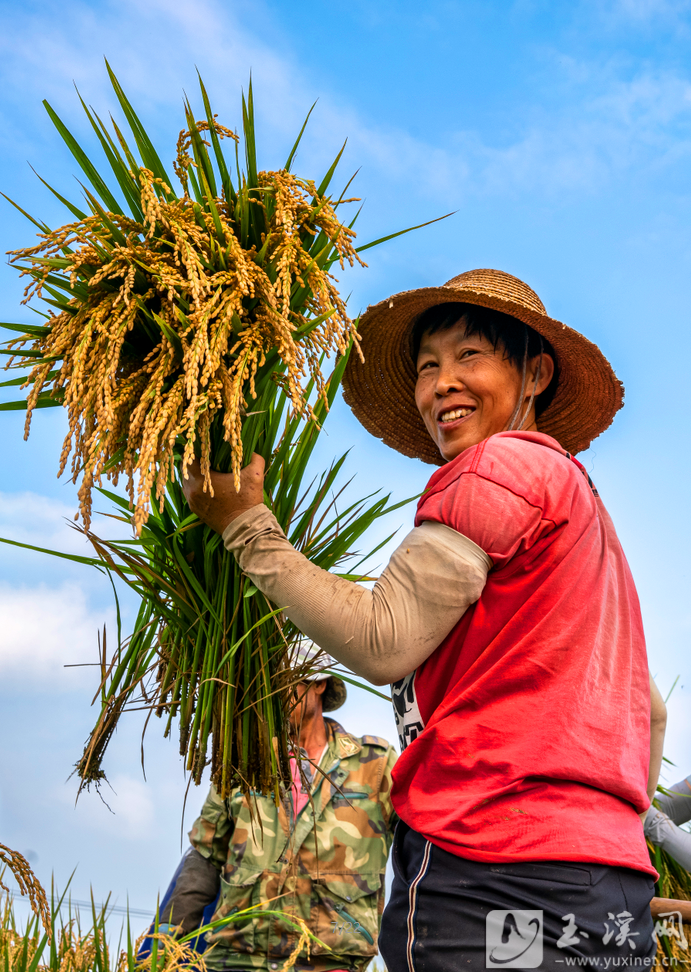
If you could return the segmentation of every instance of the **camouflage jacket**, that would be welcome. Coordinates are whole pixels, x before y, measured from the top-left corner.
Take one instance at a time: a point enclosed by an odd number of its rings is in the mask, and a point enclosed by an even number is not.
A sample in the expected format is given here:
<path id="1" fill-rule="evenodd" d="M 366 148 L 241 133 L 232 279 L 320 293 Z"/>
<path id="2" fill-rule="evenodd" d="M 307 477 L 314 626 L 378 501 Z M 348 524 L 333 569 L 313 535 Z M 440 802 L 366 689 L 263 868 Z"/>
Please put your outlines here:
<path id="1" fill-rule="evenodd" d="M 270 797 L 256 797 L 256 811 L 238 791 L 222 802 L 213 787 L 189 836 L 194 848 L 221 870 L 220 899 L 213 920 L 278 897 L 266 907 L 301 917 L 330 951 L 312 944 L 309 959 L 303 949 L 294 968 L 316 972 L 338 969 L 362 970 L 377 952 L 377 941 L 384 901 L 384 875 L 395 817 L 390 798 L 392 769 L 397 754 L 386 741 L 376 736 L 353 737 L 333 720 L 325 719 L 329 741 L 311 790 L 311 800 L 295 820 L 290 791 L 278 808 Z M 217 946 L 204 955 L 210 969 L 282 969 L 299 940 L 299 934 L 279 917 L 265 916 L 231 924 L 207 938 Z"/>

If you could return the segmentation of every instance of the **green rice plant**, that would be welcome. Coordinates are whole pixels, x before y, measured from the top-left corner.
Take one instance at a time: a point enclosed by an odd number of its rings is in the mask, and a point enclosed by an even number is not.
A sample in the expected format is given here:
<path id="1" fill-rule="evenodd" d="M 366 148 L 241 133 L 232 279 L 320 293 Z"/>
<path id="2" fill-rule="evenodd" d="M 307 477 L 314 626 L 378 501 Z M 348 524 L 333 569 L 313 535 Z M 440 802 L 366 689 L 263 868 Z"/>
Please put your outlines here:
<path id="1" fill-rule="evenodd" d="M 202 926 L 191 933 L 175 939 L 158 932 L 158 913 L 151 929 L 134 939 L 128 912 L 118 945 L 113 947 L 109 941 L 107 925 L 110 912 L 109 902 L 99 906 L 91 898 L 91 921 L 83 926 L 80 909 L 74 907 L 66 891 L 59 895 L 53 889 L 51 896 L 51 917 L 49 926 L 42 931 L 38 915 L 31 917 L 24 928 L 17 925 L 12 898 L 7 890 L 0 898 L 0 972 L 175 972 L 192 968 L 200 972 L 206 972 L 205 956 L 196 951 L 195 942 L 200 936 L 255 913 L 279 918 L 296 936 L 296 945 L 283 968 L 292 968 L 301 952 L 308 955 L 312 942 L 328 948 L 313 935 L 301 919 L 267 906 L 274 902 L 269 901 Z M 150 939 L 150 949 L 139 951 L 145 939 Z"/>
<path id="2" fill-rule="evenodd" d="M 117 646 L 108 658 L 104 637 L 101 654 L 100 714 L 76 768 L 83 786 L 102 781 L 106 747 L 124 710 L 143 708 L 164 719 L 166 735 L 178 721 L 181 752 L 197 784 L 210 758 L 212 780 L 224 796 L 236 785 L 268 794 L 290 781 L 287 715 L 294 685 L 306 673 L 290 669 L 290 652 L 299 635 L 240 572 L 219 538 L 190 512 L 180 486 L 189 464 L 198 458 L 208 483 L 211 468 L 235 474 L 255 451 L 266 460 L 265 499 L 293 544 L 323 569 L 342 571 L 371 522 L 396 507 L 376 495 L 340 505 L 342 456 L 312 482 L 306 480 L 308 464 L 351 353 L 359 353 L 356 324 L 349 318 L 330 270 L 360 261 L 360 252 L 398 234 L 355 248 L 353 225 L 338 218 L 347 190 L 330 196 L 330 186 L 343 149 L 319 183 L 290 172 L 305 125 L 280 171 L 258 169 L 252 88 L 242 100 L 242 135 L 219 124 L 200 78 L 204 119 L 197 121 L 188 100 L 171 177 L 110 67 L 109 76 L 130 133 L 113 121 L 110 127 L 81 101 L 108 164 L 109 176 L 103 176 L 48 102 L 46 110 L 83 172 L 85 211 L 51 188 L 74 219 L 56 231 L 30 216 L 39 231 L 39 244 L 10 253 L 10 262 L 29 279 L 24 301 L 42 302 L 44 325 L 3 324 L 17 334 L 1 351 L 24 376 L 4 383 L 29 387 L 28 399 L 0 407 L 26 409 L 26 436 L 34 408 L 63 405 L 70 421 L 60 460 L 59 475 L 72 455 L 72 479 L 78 483 L 83 529 L 94 547 L 94 558 L 76 558 L 127 584 L 141 600 L 133 632 L 123 639 L 119 621 Z M 91 529 L 93 490 L 115 505 L 115 516 L 133 524 L 132 540 L 100 540 Z M 103 486 L 125 477 L 128 500 Z M 346 576 L 355 577 L 365 559 L 360 554 Z M 336 356 L 330 377 L 322 370 Z"/>
<path id="3" fill-rule="evenodd" d="M 651 862 L 660 875 L 656 885 L 656 896 L 691 901 L 691 875 L 673 858 L 666 852 L 659 847 L 648 843 L 649 854 Z"/>
<path id="4" fill-rule="evenodd" d="M 659 897 L 687 901 L 691 901 L 691 874 L 664 850 L 648 841 L 647 843 L 650 859 L 659 876 L 655 886 L 655 895 Z M 676 938 L 660 935 L 659 939 L 657 959 L 657 968 L 667 967 L 671 964 L 686 964 L 687 952 L 683 950 Z M 664 793 L 665 787 L 659 784 L 657 792 Z M 691 932 L 687 925 L 686 933 L 691 939 Z"/>
<path id="5" fill-rule="evenodd" d="M 662 849 L 648 842 L 648 849 L 651 862 L 659 874 L 655 887 L 655 896 L 686 901 L 691 901 L 691 875 L 673 858 Z M 661 969 L 676 965 L 687 965 L 688 953 L 681 942 L 674 936 L 659 934 L 658 939 L 658 947 L 655 968 Z M 684 929 L 687 938 L 691 940 L 691 929 L 687 924 Z"/>

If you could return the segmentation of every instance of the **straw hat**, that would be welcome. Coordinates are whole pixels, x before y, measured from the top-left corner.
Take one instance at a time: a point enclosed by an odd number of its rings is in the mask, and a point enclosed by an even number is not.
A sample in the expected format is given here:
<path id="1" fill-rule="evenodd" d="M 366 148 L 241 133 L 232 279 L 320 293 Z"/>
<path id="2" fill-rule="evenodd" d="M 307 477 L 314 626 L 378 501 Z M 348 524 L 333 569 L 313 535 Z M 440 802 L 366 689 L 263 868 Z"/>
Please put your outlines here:
<path id="1" fill-rule="evenodd" d="M 498 270 L 478 269 L 460 274 L 439 287 L 429 287 L 400 293 L 369 308 L 361 319 L 359 329 L 364 362 L 354 353 L 350 357 L 343 380 L 344 398 L 357 418 L 368 431 L 404 455 L 438 465 L 445 462 L 427 431 L 415 405 L 416 368 L 411 356 L 408 337 L 413 323 L 422 312 L 433 306 L 450 302 L 463 302 L 497 310 L 527 324 L 550 342 L 556 354 L 559 373 L 558 385 L 552 402 L 537 420 L 538 429 L 558 440 L 565 450 L 573 454 L 585 450 L 598 435 L 608 428 L 623 403 L 624 389 L 606 358 L 596 346 L 577 331 L 549 317 L 538 295 L 518 278 Z"/>

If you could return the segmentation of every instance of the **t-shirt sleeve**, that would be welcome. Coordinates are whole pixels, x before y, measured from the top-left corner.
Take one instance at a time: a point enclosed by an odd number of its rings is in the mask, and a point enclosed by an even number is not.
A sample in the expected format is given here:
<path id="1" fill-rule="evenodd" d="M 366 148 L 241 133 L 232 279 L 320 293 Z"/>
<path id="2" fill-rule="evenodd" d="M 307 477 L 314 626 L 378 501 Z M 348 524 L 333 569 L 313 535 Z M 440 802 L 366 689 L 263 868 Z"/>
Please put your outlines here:
<path id="1" fill-rule="evenodd" d="M 544 517 L 541 508 L 510 489 L 474 472 L 465 472 L 443 489 L 433 492 L 420 503 L 416 520 L 416 525 L 428 519 L 443 523 L 472 540 L 490 557 L 495 568 L 502 568 L 514 557 L 528 550 L 548 532 L 554 528 L 554 524 Z"/>

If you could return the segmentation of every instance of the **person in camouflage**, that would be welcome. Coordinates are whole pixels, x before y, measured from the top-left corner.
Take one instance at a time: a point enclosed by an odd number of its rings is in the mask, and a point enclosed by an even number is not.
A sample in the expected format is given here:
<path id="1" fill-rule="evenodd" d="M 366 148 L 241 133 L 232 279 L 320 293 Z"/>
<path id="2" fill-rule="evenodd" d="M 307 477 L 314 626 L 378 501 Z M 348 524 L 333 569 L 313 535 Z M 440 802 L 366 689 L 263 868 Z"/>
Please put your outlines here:
<path id="1" fill-rule="evenodd" d="M 324 946 L 312 943 L 309 958 L 303 949 L 294 967 L 308 972 L 361 971 L 377 953 L 377 943 L 384 902 L 384 875 L 396 817 L 391 802 L 391 771 L 397 755 L 387 741 L 374 735 L 355 737 L 322 713 L 340 707 L 347 693 L 342 680 L 318 671 L 310 682 L 299 684 L 296 694 L 300 700 L 291 717 L 299 731 L 301 766 L 293 759 L 293 786 L 277 807 L 271 797 L 244 798 L 238 789 L 222 801 L 213 786 L 189 835 L 192 846 L 183 863 L 173 893 L 160 915 L 162 931 L 188 933 L 200 925 L 203 909 L 219 894 L 213 921 L 270 900 L 269 908 L 303 920 Z M 282 969 L 296 947 L 300 933 L 281 917 L 257 915 L 230 924 L 207 936 L 206 966 L 212 970 Z"/>

